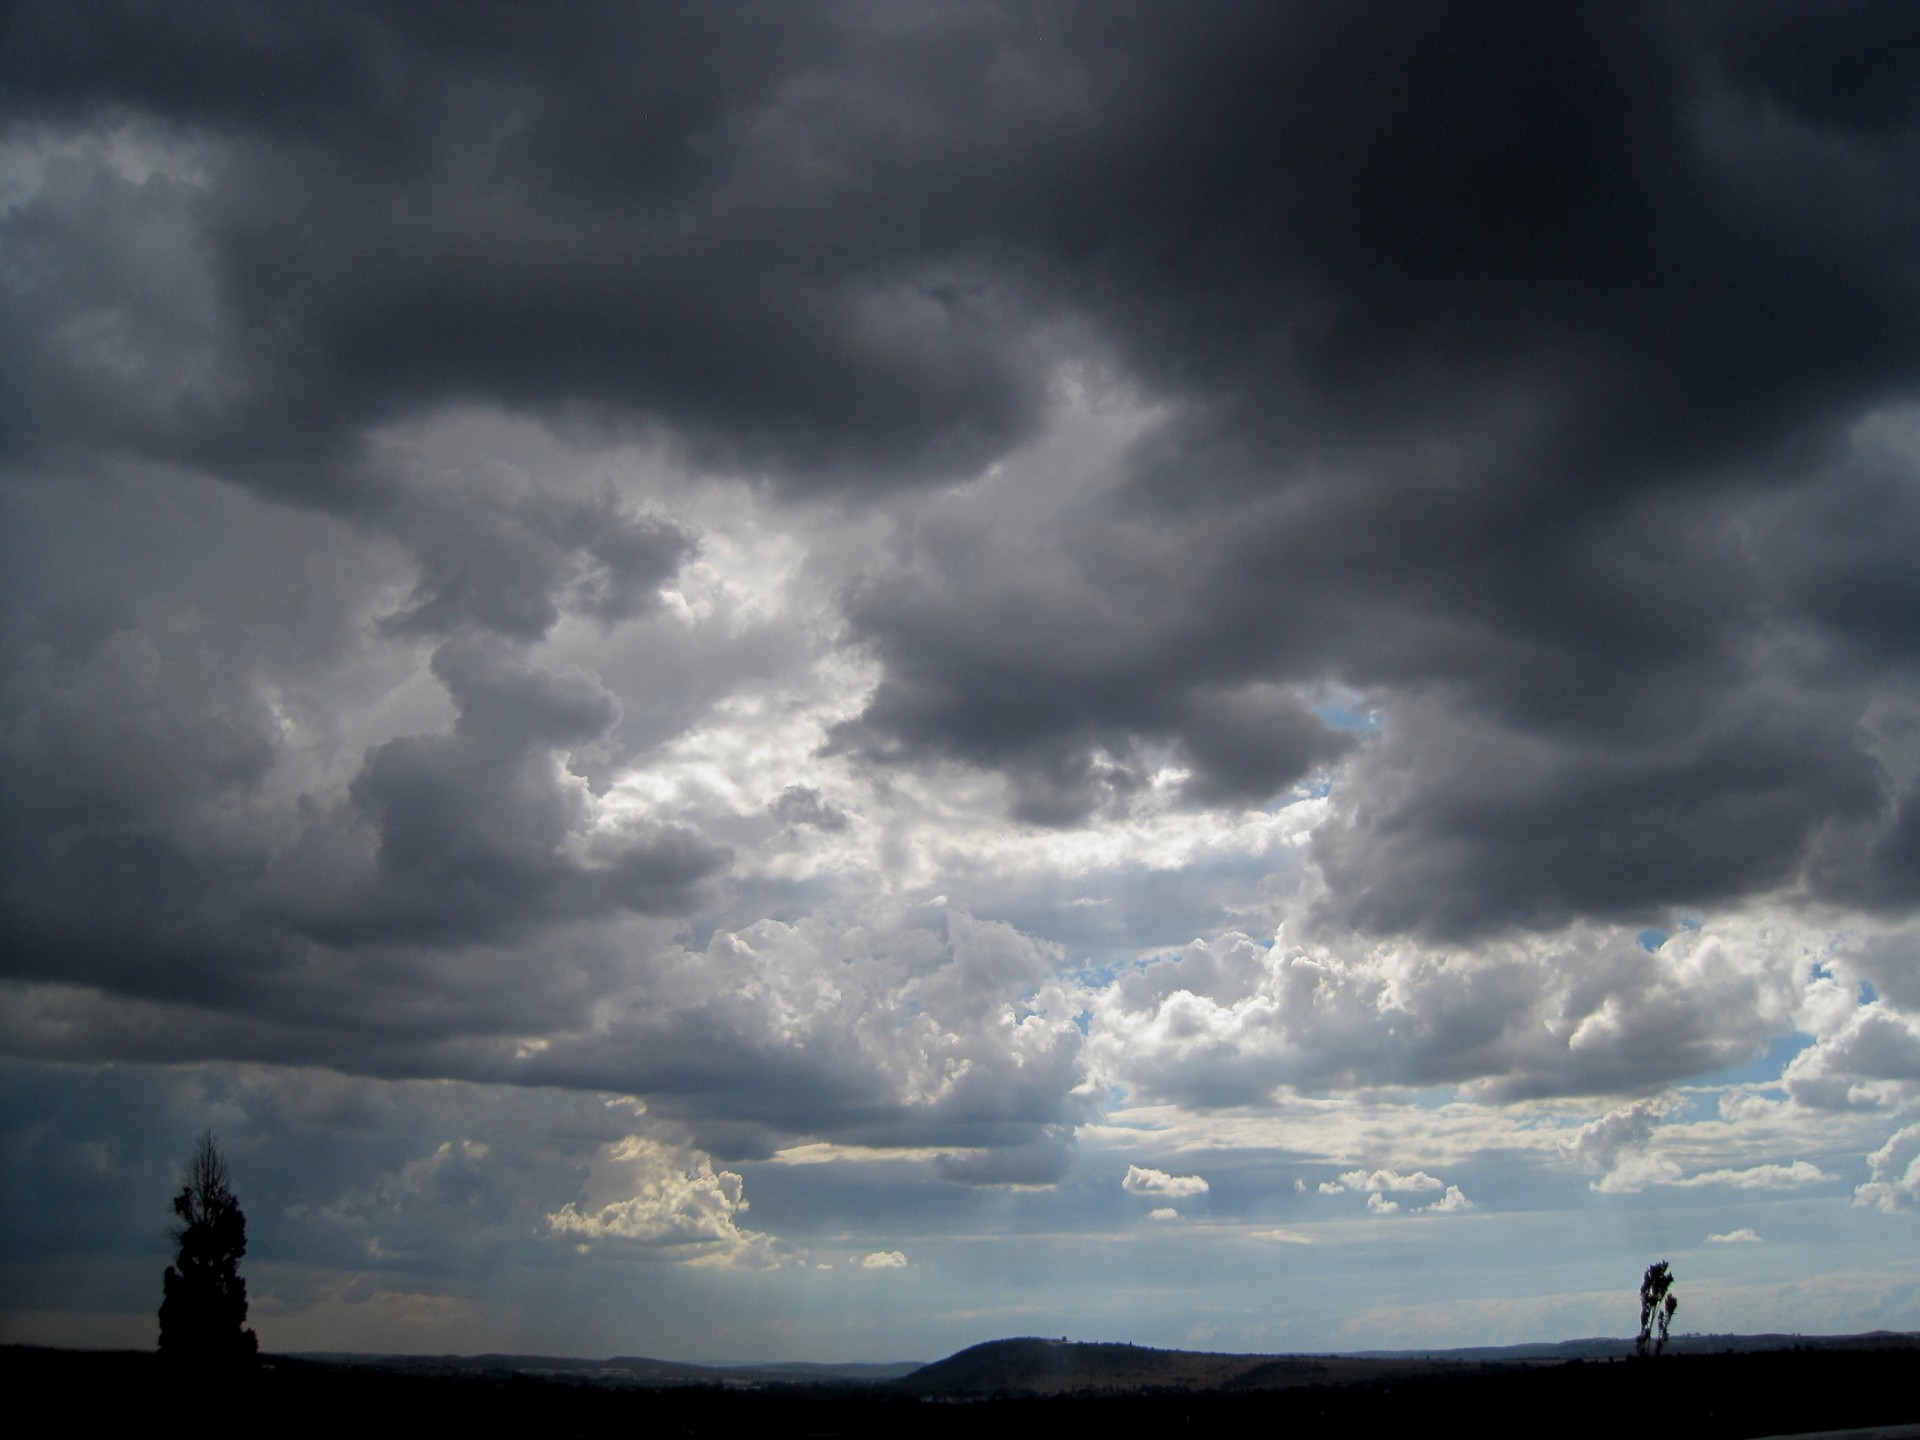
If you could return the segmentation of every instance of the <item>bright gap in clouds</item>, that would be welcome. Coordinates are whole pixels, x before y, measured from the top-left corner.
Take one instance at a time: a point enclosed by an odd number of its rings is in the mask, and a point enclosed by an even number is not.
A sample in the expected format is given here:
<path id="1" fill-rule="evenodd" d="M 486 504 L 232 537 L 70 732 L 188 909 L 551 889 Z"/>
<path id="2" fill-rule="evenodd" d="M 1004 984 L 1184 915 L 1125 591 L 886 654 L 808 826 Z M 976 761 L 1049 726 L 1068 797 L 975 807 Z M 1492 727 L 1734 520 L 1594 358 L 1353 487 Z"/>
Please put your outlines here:
<path id="1" fill-rule="evenodd" d="M 18 8 L 0 50 L 0 316 L 9 335 L 0 470 L 0 1148 L 0 1336 L 35 1342 L 149 1345 L 176 1165 L 211 1125 L 248 1213 L 253 1321 L 267 1347 L 890 1360 L 1025 1332 L 1257 1350 L 1459 1345 L 1630 1331 L 1647 1261 L 1671 1258 L 1702 1330 L 1916 1328 L 1910 1233 L 1920 1189 L 1920 722 L 1912 555 L 1920 535 L 1920 356 L 1906 278 L 1919 23 L 1908 15 L 1446 11 L 1393 18 L 1294 7 L 921 12 L 881 27 L 856 8 L 595 10 L 528 33 L 505 14 L 278 8 L 236 32 L 216 6 Z"/>

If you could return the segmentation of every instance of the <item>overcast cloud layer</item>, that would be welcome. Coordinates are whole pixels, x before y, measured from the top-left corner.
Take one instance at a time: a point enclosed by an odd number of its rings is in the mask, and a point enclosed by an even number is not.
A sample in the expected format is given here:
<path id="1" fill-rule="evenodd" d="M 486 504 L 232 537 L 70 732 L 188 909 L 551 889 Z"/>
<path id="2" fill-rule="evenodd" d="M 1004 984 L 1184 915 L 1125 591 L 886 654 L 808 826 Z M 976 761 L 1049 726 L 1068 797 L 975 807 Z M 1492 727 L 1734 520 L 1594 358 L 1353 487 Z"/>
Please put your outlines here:
<path id="1" fill-rule="evenodd" d="M 53 1343 L 150 1344 L 169 1192 L 198 1130 L 218 1131 L 251 1222 L 255 1321 L 268 1348 L 644 1352 L 688 1358 L 920 1358 L 1011 1332 L 1265 1349 L 1478 1342 L 1626 1331 L 1643 1265 L 1673 1259 L 1689 1329 L 1920 1327 L 1920 686 L 1920 13 L 1905 5 L 270 5 L 194 2 L 0 10 L 0 1148 L 0 1332 Z"/>

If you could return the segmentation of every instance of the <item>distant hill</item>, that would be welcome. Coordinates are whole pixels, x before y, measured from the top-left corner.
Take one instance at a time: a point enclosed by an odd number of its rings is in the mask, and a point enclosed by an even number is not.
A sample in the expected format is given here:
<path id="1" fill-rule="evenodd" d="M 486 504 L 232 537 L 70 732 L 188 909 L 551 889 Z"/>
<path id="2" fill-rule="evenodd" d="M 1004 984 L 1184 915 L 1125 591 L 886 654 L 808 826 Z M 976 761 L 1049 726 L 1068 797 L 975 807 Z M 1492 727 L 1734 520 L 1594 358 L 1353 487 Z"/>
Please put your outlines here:
<path id="1" fill-rule="evenodd" d="M 290 1357 L 330 1365 L 453 1379 L 512 1376 L 605 1388 L 660 1389 L 698 1387 L 736 1390 L 787 1387 L 878 1387 L 900 1395 L 934 1399 L 1160 1392 L 1237 1392 L 1450 1375 L 1487 1367 L 1524 1367 L 1622 1359 L 1633 1349 L 1629 1338 L 1600 1337 L 1512 1346 L 1322 1354 L 1252 1354 L 1201 1352 L 1035 1337 L 986 1341 L 934 1362 L 701 1365 L 632 1356 L 591 1359 L 503 1353 L 427 1356 L 309 1353 Z M 1670 1341 L 1668 1354 L 1740 1354 L 1765 1351 L 1920 1348 L 1920 1335 L 1892 1331 L 1850 1336 L 1750 1335 L 1683 1335 Z"/>
<path id="2" fill-rule="evenodd" d="M 893 1387 L 926 1398 L 963 1398 L 996 1395 L 1053 1395 L 1175 1390 L 1202 1391 L 1355 1383 L 1391 1376 L 1449 1368 L 1449 1363 L 1417 1357 L 1286 1356 L 1180 1351 L 1111 1343 L 1075 1343 L 1062 1340 L 1025 1337 L 983 1343 L 915 1371 Z"/>
<path id="3" fill-rule="evenodd" d="M 1001 1394 L 1054 1394 L 1080 1391 L 1155 1388 L 1212 1389 L 1272 1357 L 1161 1350 L 1116 1343 L 1077 1343 L 1029 1336 L 981 1343 L 919 1369 L 896 1384 L 914 1395 L 949 1397 Z"/>
<path id="4" fill-rule="evenodd" d="M 1041 1396 L 1166 1391 L 1241 1391 L 1319 1385 L 1347 1385 L 1453 1374 L 1495 1367 L 1521 1367 L 1621 1359 L 1632 1353 L 1631 1339 L 1604 1337 L 1545 1344 L 1439 1350 L 1290 1355 L 1232 1354 L 1157 1349 L 1116 1343 L 1075 1343 L 1060 1339 L 1024 1337 L 982 1343 L 914 1371 L 891 1388 L 922 1398 L 975 1399 L 990 1396 Z M 1677 1337 L 1668 1345 L 1668 1354 L 1716 1354 L 1767 1351 L 1920 1348 L 1920 1335 L 1889 1332 L 1850 1336 L 1700 1335 Z"/>

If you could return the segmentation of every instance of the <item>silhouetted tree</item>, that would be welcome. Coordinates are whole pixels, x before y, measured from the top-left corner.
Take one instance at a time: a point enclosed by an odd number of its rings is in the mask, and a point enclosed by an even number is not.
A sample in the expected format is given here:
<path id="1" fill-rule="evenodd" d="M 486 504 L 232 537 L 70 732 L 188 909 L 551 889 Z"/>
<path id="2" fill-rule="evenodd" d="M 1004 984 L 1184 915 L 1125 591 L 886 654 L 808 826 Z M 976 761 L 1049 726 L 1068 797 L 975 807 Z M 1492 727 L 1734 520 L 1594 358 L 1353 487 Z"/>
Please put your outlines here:
<path id="1" fill-rule="evenodd" d="M 1652 1358 L 1659 1356 L 1668 1340 L 1671 1321 L 1677 1309 L 1677 1298 L 1671 1292 L 1673 1278 L 1668 1261 L 1663 1260 L 1647 1268 L 1640 1289 L 1640 1327 L 1636 1342 L 1635 1356 Z M 1657 1326 L 1657 1340 L 1653 1337 Z"/>
<path id="2" fill-rule="evenodd" d="M 163 1300 L 159 1310 L 159 1347 L 165 1355 L 208 1361 L 250 1360 L 257 1352 L 257 1336 L 245 1326 L 248 1307 L 245 1280 L 238 1274 L 238 1263 L 246 1251 L 245 1218 L 231 1188 L 229 1172 L 210 1130 L 201 1134 L 188 1167 L 187 1181 L 171 1205 L 180 1222 L 173 1231 L 179 1247 L 176 1263 L 165 1270 Z"/>

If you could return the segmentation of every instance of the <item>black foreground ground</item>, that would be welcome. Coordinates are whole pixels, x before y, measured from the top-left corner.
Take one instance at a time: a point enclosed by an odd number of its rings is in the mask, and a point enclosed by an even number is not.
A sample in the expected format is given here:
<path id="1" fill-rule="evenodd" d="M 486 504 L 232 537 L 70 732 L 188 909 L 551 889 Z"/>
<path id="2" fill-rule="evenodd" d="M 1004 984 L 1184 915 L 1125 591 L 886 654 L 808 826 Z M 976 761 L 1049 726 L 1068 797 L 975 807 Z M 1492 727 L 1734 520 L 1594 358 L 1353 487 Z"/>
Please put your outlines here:
<path id="1" fill-rule="evenodd" d="M 489 1435 L 664 1437 L 713 1433 L 808 1437 L 1087 1434 L 1103 1437 L 1222 1433 L 1279 1437 L 1461 1431 L 1472 1436 L 1670 1436 L 1682 1440 L 1715 1440 L 1920 1422 L 1920 1351 L 1911 1348 L 1668 1356 L 1654 1362 L 1590 1361 L 1540 1365 L 1463 1365 L 1440 1372 L 1273 1389 L 930 1401 L 886 1386 L 646 1389 L 506 1374 L 440 1375 L 276 1357 L 242 1372 L 199 1372 L 138 1352 L 82 1352 L 0 1347 L 0 1376 L 19 1413 L 38 1413 L 82 1434 L 115 1421 L 241 1435 L 357 1437 L 426 1432 Z"/>

